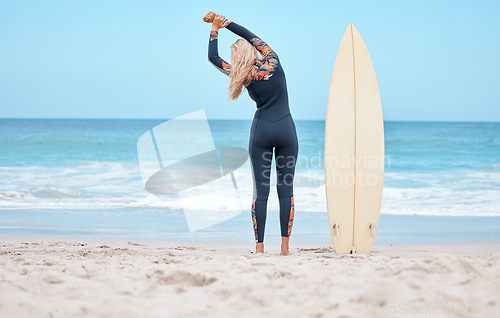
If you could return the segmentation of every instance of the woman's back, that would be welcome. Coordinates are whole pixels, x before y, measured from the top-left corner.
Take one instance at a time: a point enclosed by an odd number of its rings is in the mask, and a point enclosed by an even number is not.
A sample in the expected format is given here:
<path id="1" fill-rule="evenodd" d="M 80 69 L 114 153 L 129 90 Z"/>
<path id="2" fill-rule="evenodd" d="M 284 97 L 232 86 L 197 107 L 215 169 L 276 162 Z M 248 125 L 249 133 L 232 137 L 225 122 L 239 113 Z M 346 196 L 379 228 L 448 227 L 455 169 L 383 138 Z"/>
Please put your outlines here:
<path id="1" fill-rule="evenodd" d="M 246 87 L 251 98 L 256 102 L 257 110 L 255 117 L 273 121 L 276 121 L 290 114 L 286 81 L 285 74 L 278 56 L 265 42 L 250 31 L 242 26 L 234 22 L 228 22 L 227 29 L 236 34 L 244 38 L 256 48 L 264 58 L 257 63 L 257 67 L 250 75 L 251 79 L 251 83 Z M 231 65 L 220 58 L 218 55 L 217 43 L 218 35 L 217 31 L 212 31 L 209 46 L 209 58 L 210 62 L 228 76 Z"/>
<path id="2" fill-rule="evenodd" d="M 271 77 L 265 80 L 252 80 L 251 84 L 246 87 L 250 96 L 257 104 L 258 111 L 256 112 L 255 117 L 269 120 L 276 121 L 290 114 L 287 89 L 285 74 L 277 56 L 278 62 Z"/>

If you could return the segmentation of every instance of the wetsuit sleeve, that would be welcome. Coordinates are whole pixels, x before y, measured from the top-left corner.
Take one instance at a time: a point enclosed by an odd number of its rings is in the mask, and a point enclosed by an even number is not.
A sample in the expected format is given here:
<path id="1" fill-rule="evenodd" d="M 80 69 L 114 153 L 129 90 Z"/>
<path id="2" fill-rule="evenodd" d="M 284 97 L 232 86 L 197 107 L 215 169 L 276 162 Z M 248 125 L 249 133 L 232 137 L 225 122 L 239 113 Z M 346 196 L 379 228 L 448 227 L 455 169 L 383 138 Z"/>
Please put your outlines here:
<path id="1" fill-rule="evenodd" d="M 256 35 L 244 27 L 232 21 L 228 21 L 229 24 L 225 27 L 229 30 L 239 36 L 245 39 L 257 49 L 261 53 L 263 57 L 267 57 L 269 55 L 274 55 L 275 58 L 277 55 L 269 46 L 269 45 Z"/>
<path id="2" fill-rule="evenodd" d="M 208 58 L 211 63 L 220 71 L 226 75 L 229 75 L 230 65 L 219 56 L 218 51 L 218 31 L 213 31 L 213 29 L 210 33 L 208 52 Z"/>
<path id="3" fill-rule="evenodd" d="M 263 57 L 263 61 L 258 63 L 258 68 L 252 75 L 252 80 L 266 80 L 270 79 L 275 72 L 279 63 L 279 59 L 275 51 L 271 49 L 267 43 L 250 31 L 244 27 L 232 21 L 228 21 L 227 29 L 239 36 L 247 40 L 251 44 L 260 52 Z"/>

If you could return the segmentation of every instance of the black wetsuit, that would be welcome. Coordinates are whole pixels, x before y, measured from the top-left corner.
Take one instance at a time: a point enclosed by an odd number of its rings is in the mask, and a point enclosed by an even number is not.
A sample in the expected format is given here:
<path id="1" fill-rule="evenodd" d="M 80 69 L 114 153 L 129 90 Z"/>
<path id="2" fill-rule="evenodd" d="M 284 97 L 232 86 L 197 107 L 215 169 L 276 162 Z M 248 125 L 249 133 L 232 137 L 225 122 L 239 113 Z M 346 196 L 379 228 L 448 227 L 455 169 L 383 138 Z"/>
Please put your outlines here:
<path id="1" fill-rule="evenodd" d="M 237 35 L 243 37 L 259 51 L 263 58 L 257 64 L 251 74 L 252 81 L 246 88 L 250 96 L 256 103 L 257 107 L 251 128 L 249 146 L 249 152 L 251 160 L 254 189 L 252 209 L 252 218 L 256 242 L 263 242 L 267 210 L 267 203 L 270 187 L 270 172 L 274 147 L 277 172 L 277 186 L 280 208 L 281 237 L 290 237 L 294 216 L 294 205 L 293 186 L 295 167 L 298 150 L 298 143 L 295 126 L 289 108 L 286 80 L 278 55 L 263 41 L 250 31 L 234 22 L 229 22 L 226 28 Z M 218 31 L 211 31 L 208 52 L 209 61 L 224 74 L 229 75 L 231 66 L 218 56 Z"/>

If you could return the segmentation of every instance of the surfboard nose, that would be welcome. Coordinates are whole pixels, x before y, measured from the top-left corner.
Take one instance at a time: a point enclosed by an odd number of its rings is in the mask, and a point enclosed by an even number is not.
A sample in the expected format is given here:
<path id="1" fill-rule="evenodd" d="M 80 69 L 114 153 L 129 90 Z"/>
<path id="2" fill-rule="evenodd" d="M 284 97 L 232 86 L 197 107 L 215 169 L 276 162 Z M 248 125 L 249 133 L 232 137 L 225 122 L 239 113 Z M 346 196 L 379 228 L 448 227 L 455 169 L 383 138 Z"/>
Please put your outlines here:
<path id="1" fill-rule="evenodd" d="M 344 38 L 347 34 L 348 37 L 351 36 L 353 27 L 353 23 L 351 22 L 350 21 L 345 31 L 344 36 Z"/>

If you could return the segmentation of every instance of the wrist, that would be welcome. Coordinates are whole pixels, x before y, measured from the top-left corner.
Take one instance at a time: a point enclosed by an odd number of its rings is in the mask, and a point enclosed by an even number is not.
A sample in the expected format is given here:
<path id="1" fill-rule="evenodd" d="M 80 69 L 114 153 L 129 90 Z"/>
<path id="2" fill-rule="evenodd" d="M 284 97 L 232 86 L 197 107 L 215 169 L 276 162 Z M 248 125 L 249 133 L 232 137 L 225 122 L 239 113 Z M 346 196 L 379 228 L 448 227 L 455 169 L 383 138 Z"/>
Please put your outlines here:
<path id="1" fill-rule="evenodd" d="M 219 27 L 212 25 L 212 27 L 211 31 L 218 31 L 219 29 Z"/>

